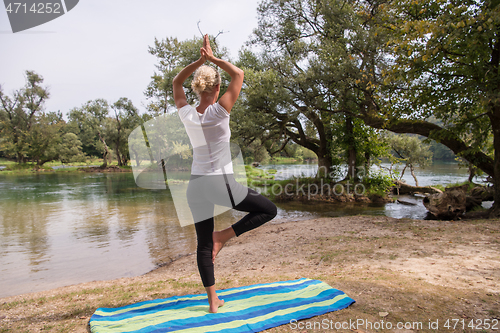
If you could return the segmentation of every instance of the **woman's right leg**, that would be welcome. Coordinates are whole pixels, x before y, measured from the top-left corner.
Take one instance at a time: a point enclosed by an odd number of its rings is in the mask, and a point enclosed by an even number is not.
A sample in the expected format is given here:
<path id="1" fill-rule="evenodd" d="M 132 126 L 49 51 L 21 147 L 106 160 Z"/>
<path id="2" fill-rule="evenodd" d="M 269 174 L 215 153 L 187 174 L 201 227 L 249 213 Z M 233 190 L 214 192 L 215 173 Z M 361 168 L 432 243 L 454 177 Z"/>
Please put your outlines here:
<path id="1" fill-rule="evenodd" d="M 235 206 L 234 209 L 245 212 L 249 212 L 249 214 L 245 215 L 241 220 L 235 223 L 232 227 L 236 235 L 237 236 L 256 228 L 273 219 L 277 214 L 277 206 L 267 198 L 252 189 L 248 189 L 248 194 L 245 199 Z"/>
<path id="2" fill-rule="evenodd" d="M 234 224 L 230 227 L 221 231 L 215 231 L 213 235 L 213 246 L 212 260 L 214 261 L 218 253 L 229 239 L 235 236 L 238 236 L 246 232 L 256 228 L 273 219 L 277 213 L 277 206 L 265 197 L 253 190 L 245 187 L 237 183 L 233 180 L 235 182 L 230 185 L 231 190 L 241 193 L 248 192 L 244 199 L 234 206 L 233 208 L 240 211 L 249 212 L 242 219 Z"/>

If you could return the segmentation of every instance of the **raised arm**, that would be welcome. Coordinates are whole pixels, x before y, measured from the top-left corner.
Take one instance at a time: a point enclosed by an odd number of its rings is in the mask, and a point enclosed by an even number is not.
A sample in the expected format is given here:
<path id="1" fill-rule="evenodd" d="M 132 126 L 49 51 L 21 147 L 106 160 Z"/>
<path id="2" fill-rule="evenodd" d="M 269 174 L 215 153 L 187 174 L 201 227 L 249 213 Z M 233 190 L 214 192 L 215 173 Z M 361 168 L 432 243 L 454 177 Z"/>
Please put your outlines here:
<path id="1" fill-rule="evenodd" d="M 188 77 L 199 67 L 204 64 L 206 58 L 202 55 L 198 60 L 192 63 L 184 68 L 174 77 L 173 82 L 173 95 L 175 104 L 178 110 L 179 109 L 187 105 L 188 105 L 186 96 L 183 88 L 183 84 Z"/>
<path id="2" fill-rule="evenodd" d="M 230 112 L 236 101 L 237 100 L 242 87 L 244 76 L 244 71 L 232 64 L 227 61 L 219 59 L 213 56 L 212 50 L 209 43 L 208 35 L 205 35 L 204 40 L 204 45 L 201 51 L 202 56 L 219 67 L 230 75 L 231 81 L 226 91 L 223 96 L 219 99 L 219 103 L 226 111 Z"/>

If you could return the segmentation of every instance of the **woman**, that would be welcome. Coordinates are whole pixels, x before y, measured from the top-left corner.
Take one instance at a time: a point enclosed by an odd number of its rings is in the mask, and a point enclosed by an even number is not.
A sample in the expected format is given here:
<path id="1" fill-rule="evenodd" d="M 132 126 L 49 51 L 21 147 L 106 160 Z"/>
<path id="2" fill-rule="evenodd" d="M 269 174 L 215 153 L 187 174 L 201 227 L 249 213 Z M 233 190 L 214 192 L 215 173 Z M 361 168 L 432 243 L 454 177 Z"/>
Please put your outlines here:
<path id="1" fill-rule="evenodd" d="M 173 80 L 174 100 L 193 147 L 193 162 L 190 181 L 187 192 L 188 202 L 194 219 L 197 236 L 197 259 L 198 267 L 203 284 L 207 292 L 210 312 L 214 313 L 225 303 L 216 295 L 214 272 L 214 260 L 218 253 L 229 239 L 260 226 L 276 216 L 277 208 L 272 202 L 255 191 L 241 185 L 234 180 L 231 159 L 228 151 L 230 135 L 229 122 L 229 115 L 240 93 L 244 76 L 243 71 L 229 62 L 214 57 L 207 34 L 205 35 L 200 58 L 183 69 Z M 220 231 L 214 231 L 214 208 L 215 204 L 250 213 L 230 227 Z M 196 108 L 188 104 L 182 84 L 194 72 L 192 87 L 199 99 L 199 104 Z M 231 81 L 225 93 L 218 100 L 220 89 L 220 75 L 213 67 L 202 65 L 208 60 L 225 71 L 230 75 Z"/>

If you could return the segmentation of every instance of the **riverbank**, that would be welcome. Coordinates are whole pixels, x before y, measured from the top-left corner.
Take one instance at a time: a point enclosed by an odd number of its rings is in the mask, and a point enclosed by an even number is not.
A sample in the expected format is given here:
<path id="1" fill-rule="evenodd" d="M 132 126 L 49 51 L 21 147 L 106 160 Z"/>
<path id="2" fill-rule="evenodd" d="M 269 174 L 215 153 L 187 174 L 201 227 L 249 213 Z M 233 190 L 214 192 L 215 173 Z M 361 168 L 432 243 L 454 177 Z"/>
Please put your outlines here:
<path id="1" fill-rule="evenodd" d="M 420 332 L 436 332 L 428 328 L 429 321 L 439 321 L 440 331 L 452 331 L 443 327 L 447 320 L 456 319 L 466 324 L 464 332 L 478 331 L 466 326 L 473 320 L 477 327 L 484 328 L 485 319 L 500 320 L 500 220 L 474 220 L 450 222 L 396 219 L 386 217 L 354 216 L 337 218 L 321 218 L 294 222 L 274 221 L 230 241 L 220 253 L 216 261 L 217 289 L 305 277 L 319 279 L 347 293 L 357 302 L 347 309 L 313 318 L 318 323 L 324 319 L 335 322 L 345 322 L 362 319 L 370 323 L 391 322 L 423 323 Z M 143 276 L 106 281 L 97 281 L 36 293 L 0 299 L 0 332 L 32 332 L 36 331 L 59 332 L 85 332 L 89 318 L 97 307 L 115 307 L 146 300 L 202 292 L 194 254 L 189 254 Z M 267 332 L 290 332 L 291 326 L 285 325 Z M 358 332 L 374 332 L 366 327 L 358 327 Z M 416 332 L 418 327 L 398 332 Z"/>
<path id="2" fill-rule="evenodd" d="M 3 158 L 0 158 L 0 174 L 18 175 L 51 173 L 58 172 L 56 173 L 65 172 L 95 172 L 103 163 L 103 159 L 90 159 L 85 162 L 79 163 L 75 163 L 63 164 L 59 161 L 47 162 L 43 166 L 39 166 L 35 163 L 30 162 L 22 164 L 19 164 L 14 161 Z M 132 172 L 131 166 L 118 166 L 116 162 L 109 163 L 107 168 L 101 170 L 100 172 Z"/>

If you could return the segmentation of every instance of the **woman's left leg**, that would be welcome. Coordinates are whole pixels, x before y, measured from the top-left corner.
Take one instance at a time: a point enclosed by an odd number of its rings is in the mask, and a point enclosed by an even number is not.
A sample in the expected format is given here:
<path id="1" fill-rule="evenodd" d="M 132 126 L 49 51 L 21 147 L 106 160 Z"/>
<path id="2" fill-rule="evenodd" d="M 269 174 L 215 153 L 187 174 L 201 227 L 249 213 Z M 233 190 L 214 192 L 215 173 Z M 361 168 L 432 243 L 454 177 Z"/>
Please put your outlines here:
<path id="1" fill-rule="evenodd" d="M 214 264 L 212 259 L 213 243 L 214 219 L 212 218 L 194 224 L 195 226 L 197 237 L 197 260 L 198 268 L 202 281 L 207 293 L 209 304 L 209 312 L 216 313 L 218 308 L 224 304 L 224 300 L 219 299 L 216 293 L 214 271 Z"/>

